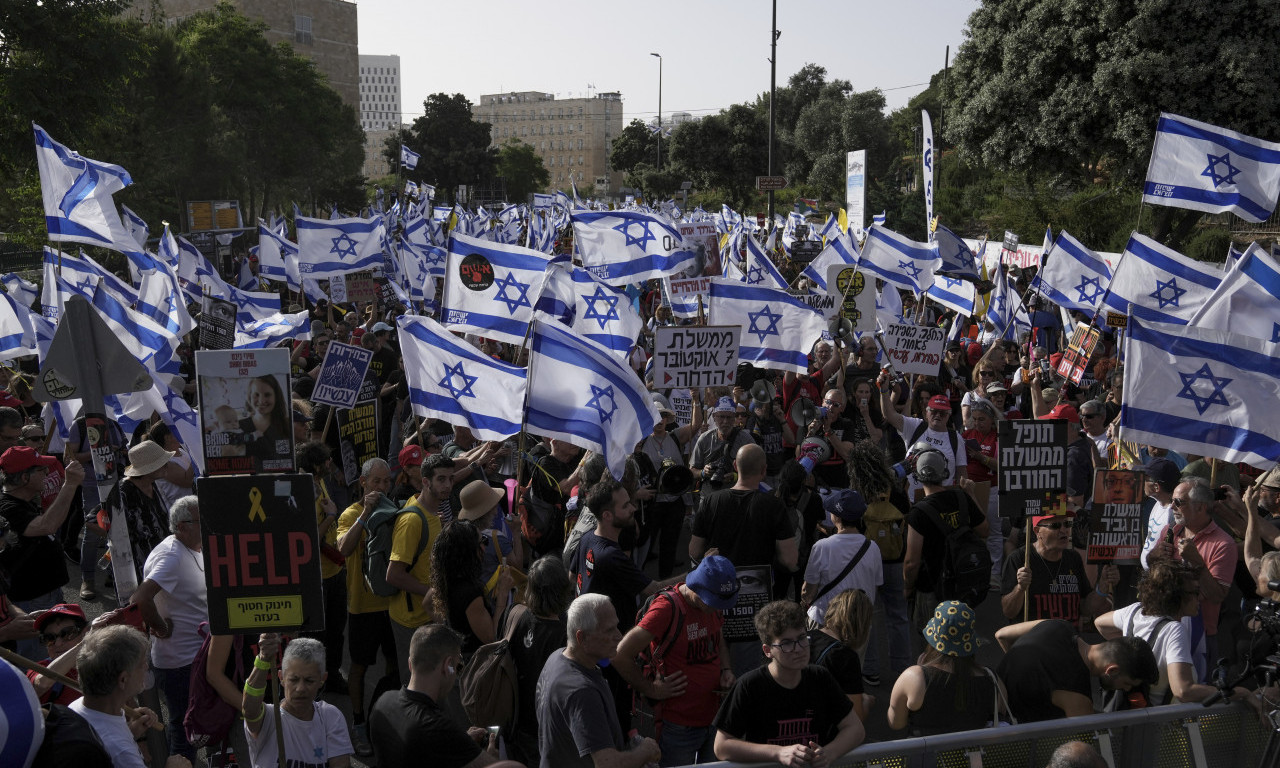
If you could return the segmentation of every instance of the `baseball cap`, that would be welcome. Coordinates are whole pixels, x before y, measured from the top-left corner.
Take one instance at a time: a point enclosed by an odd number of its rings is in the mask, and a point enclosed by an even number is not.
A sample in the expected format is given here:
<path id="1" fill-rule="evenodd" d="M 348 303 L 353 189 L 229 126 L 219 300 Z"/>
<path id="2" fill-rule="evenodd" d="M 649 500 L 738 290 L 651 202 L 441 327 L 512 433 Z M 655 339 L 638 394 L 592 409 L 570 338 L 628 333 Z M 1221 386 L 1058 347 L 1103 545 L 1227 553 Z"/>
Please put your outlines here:
<path id="1" fill-rule="evenodd" d="M 41 631 L 51 621 L 60 617 L 67 617 L 76 620 L 81 627 L 88 623 L 83 609 L 79 604 L 65 603 L 59 603 L 48 609 L 35 620 L 34 627 L 37 632 Z"/>
<path id="2" fill-rule="evenodd" d="M 374 333 L 385 332 L 392 332 L 393 328 L 388 324 L 384 322 L 378 322 L 373 325 L 370 331 Z"/>
<path id="3" fill-rule="evenodd" d="M 942 411 L 952 411 L 950 399 L 943 395 L 935 395 L 927 402 L 927 408 L 930 409 Z"/>
<path id="4" fill-rule="evenodd" d="M 1051 521 L 1055 519 L 1059 519 L 1074 520 L 1075 514 L 1069 508 L 1066 514 L 1060 515 L 1051 514 L 1039 515 L 1035 515 L 1031 517 L 1033 527 L 1038 526 L 1041 522 Z"/>
<path id="5" fill-rule="evenodd" d="M 1146 476 L 1157 482 L 1167 490 L 1172 490 L 1180 481 L 1181 476 L 1176 464 L 1169 459 L 1161 458 L 1155 458 L 1142 468 Z M 1276 477 L 1279 482 L 1280 477 Z"/>
<path id="6" fill-rule="evenodd" d="M 36 466 L 42 466 L 51 471 L 59 464 L 54 457 L 41 455 L 34 449 L 27 446 L 14 446 L 4 451 L 0 458 L 0 471 L 12 475 L 24 472 Z"/>
<path id="7" fill-rule="evenodd" d="M 736 406 L 732 398 L 728 396 L 721 396 L 716 405 L 712 410 L 712 414 L 723 413 L 736 413 Z"/>
<path id="8" fill-rule="evenodd" d="M 989 395 L 998 392 L 1008 393 L 1009 391 L 1007 387 L 1001 382 L 997 381 L 986 386 L 986 393 Z"/>
<path id="9" fill-rule="evenodd" d="M 727 558 L 717 555 L 712 555 L 704 558 L 695 570 L 690 573 L 686 579 L 686 585 L 711 607 L 717 610 L 725 610 L 733 607 L 736 602 L 739 586 L 734 566 Z"/>
<path id="10" fill-rule="evenodd" d="M 1080 417 L 1076 408 L 1070 403 L 1060 403 L 1055 406 L 1047 413 L 1039 418 L 1044 419 L 1064 419 L 1073 423 L 1080 423 Z"/>
<path id="11" fill-rule="evenodd" d="M 413 466 L 421 466 L 425 457 L 425 452 L 421 446 L 414 444 L 402 448 L 398 455 L 398 463 L 401 468 Z"/>
<path id="12" fill-rule="evenodd" d="M 824 509 L 827 513 L 845 522 L 852 523 L 858 523 L 862 518 L 867 506 L 862 496 L 858 491 L 851 489 L 836 489 L 826 496 L 823 503 Z"/>

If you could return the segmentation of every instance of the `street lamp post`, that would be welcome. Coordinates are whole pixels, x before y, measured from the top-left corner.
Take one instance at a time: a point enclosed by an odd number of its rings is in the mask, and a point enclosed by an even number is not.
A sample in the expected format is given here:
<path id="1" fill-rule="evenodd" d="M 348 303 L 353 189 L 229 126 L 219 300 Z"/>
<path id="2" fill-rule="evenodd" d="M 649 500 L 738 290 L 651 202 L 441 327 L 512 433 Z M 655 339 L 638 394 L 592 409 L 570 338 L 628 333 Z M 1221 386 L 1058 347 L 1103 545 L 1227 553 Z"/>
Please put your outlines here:
<path id="1" fill-rule="evenodd" d="M 650 55 L 659 58 L 659 88 L 658 93 L 659 97 L 658 108 L 657 145 L 657 157 L 656 162 L 657 170 L 661 171 L 661 149 L 662 127 L 662 56 L 658 53 L 650 53 Z"/>

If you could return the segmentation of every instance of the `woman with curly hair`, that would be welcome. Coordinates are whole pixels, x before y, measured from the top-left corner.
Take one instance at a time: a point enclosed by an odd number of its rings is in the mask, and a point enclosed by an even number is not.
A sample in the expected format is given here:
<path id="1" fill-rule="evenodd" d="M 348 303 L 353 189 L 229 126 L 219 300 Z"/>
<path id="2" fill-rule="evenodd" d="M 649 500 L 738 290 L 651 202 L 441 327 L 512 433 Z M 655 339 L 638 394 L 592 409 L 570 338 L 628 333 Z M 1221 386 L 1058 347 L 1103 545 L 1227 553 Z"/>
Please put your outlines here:
<path id="1" fill-rule="evenodd" d="M 431 557 L 434 613 L 439 617 L 445 617 L 448 626 L 463 635 L 462 655 L 465 661 L 480 646 L 494 641 L 505 605 L 487 599 L 481 575 L 482 551 L 479 530 L 469 520 L 458 520 L 441 532 L 433 546 Z M 495 594 L 507 595 L 512 586 L 512 578 L 503 567 Z"/>
<path id="2" fill-rule="evenodd" d="M 859 656 L 871 630 L 873 603 L 862 589 L 848 589 L 836 595 L 826 607 L 824 627 L 809 631 L 810 663 L 825 667 L 834 675 L 842 690 L 852 703 L 859 718 L 865 721 L 868 708 L 875 699 L 864 694 L 860 660 Z"/>

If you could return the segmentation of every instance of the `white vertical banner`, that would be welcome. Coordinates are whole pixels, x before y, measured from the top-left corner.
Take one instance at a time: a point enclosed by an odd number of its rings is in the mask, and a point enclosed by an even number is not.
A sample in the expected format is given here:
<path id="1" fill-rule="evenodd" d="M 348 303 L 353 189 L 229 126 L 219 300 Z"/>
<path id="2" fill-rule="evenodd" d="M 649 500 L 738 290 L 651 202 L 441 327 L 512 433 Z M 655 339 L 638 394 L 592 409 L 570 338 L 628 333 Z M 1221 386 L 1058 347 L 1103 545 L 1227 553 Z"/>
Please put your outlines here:
<path id="1" fill-rule="evenodd" d="M 865 212 L 866 162 L 866 149 L 847 152 L 846 167 L 846 210 L 848 229 L 860 241 L 864 233 Z"/>
<path id="2" fill-rule="evenodd" d="M 929 242 L 934 241 L 935 231 L 933 205 L 934 158 L 933 135 L 931 120 L 927 110 L 922 110 L 922 124 L 923 146 L 922 150 L 923 182 L 925 195 L 926 221 Z"/>

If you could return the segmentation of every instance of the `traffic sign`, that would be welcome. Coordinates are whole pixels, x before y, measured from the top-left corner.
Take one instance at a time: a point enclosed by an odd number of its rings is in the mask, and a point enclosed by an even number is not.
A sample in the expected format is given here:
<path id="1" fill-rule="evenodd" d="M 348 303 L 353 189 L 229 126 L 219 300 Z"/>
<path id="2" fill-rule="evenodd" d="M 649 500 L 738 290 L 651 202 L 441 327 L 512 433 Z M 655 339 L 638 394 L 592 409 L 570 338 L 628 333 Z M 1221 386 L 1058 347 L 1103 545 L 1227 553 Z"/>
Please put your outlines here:
<path id="1" fill-rule="evenodd" d="M 783 176 L 757 176 L 756 181 L 757 191 L 774 191 L 783 189 L 787 187 L 787 179 Z"/>

